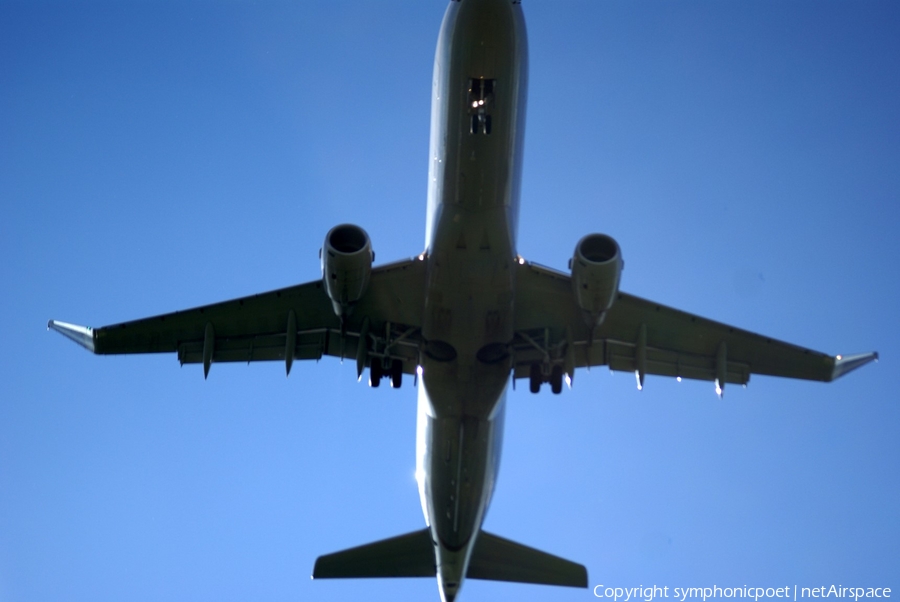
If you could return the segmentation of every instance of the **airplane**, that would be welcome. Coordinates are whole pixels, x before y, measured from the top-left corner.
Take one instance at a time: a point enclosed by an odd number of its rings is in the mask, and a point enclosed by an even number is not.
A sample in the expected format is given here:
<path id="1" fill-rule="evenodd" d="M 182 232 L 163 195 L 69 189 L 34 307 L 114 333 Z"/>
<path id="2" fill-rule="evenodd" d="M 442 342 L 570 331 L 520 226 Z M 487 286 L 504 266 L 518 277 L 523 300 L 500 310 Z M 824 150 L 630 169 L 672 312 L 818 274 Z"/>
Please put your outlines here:
<path id="1" fill-rule="evenodd" d="M 567 274 L 526 260 L 517 253 L 516 239 L 523 150 L 528 68 L 525 21 L 519 0 L 451 0 L 440 29 L 434 66 L 425 249 L 415 257 L 375 267 L 371 239 L 361 227 L 342 223 L 327 232 L 320 254 L 321 280 L 210 305 L 99 328 L 90 328 L 51 320 L 48 326 L 96 354 L 175 353 L 182 364 L 202 364 L 205 379 L 215 362 L 283 361 L 288 376 L 295 360 L 319 359 L 324 355 L 355 361 L 358 380 L 368 371 L 369 386 L 378 387 L 384 379 L 396 389 L 411 375 L 417 387 L 416 479 L 426 526 L 421 530 L 318 557 L 313 568 L 313 578 L 436 577 L 441 600 L 453 602 L 466 578 L 580 587 L 588 587 L 586 567 L 486 532 L 482 527 L 498 475 L 507 388 L 525 378 L 533 394 L 547 384 L 555 395 L 572 383 L 577 369 L 599 366 L 634 373 L 639 389 L 648 374 L 711 381 L 721 397 L 727 384 L 747 385 L 751 373 L 829 382 L 877 358 L 877 353 L 831 356 L 686 313 L 618 290 L 624 263 L 618 242 L 606 234 L 589 234 L 577 241 Z"/>

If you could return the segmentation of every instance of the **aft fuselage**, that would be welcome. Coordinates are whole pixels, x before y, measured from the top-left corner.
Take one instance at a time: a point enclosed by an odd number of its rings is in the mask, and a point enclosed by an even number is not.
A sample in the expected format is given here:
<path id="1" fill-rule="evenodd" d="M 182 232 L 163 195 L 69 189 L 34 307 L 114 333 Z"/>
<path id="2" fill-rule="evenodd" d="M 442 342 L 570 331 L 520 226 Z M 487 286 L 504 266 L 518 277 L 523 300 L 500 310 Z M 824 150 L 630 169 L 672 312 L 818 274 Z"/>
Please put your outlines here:
<path id="1" fill-rule="evenodd" d="M 453 600 L 460 586 L 491 497 L 499 466 L 505 396 L 511 365 L 508 348 L 514 334 L 514 271 L 527 83 L 527 41 L 521 7 L 510 0 L 454 0 L 446 11 L 439 38 L 434 67 L 426 239 L 427 270 L 423 337 L 426 341 L 418 393 L 417 478 L 423 510 L 434 541 L 442 599 Z"/>

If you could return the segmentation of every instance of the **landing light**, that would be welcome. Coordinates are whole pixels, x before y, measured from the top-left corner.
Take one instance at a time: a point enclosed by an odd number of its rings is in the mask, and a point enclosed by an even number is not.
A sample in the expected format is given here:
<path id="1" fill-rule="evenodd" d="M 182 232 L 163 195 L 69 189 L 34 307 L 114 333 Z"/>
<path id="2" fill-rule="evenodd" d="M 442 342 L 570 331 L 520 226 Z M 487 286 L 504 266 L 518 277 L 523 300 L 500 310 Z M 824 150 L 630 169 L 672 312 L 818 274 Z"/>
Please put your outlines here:
<path id="1" fill-rule="evenodd" d="M 837 355 L 836 358 L 837 360 L 841 360 L 842 358 L 842 356 L 841 355 Z"/>
<path id="2" fill-rule="evenodd" d="M 478 103 L 477 101 L 473 101 L 472 106 L 473 108 L 477 108 L 478 107 Z"/>
<path id="3" fill-rule="evenodd" d="M 517 258 L 517 260 L 520 265 L 524 265 L 525 264 L 525 260 L 520 254 Z"/>

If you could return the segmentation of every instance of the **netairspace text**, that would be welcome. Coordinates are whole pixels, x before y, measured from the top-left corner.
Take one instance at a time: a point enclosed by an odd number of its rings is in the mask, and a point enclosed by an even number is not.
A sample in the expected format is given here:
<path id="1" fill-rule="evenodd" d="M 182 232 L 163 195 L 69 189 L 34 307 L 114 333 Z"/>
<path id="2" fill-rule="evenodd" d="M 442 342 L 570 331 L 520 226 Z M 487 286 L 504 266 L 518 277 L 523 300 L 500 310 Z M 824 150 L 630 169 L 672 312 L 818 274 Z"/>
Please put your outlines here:
<path id="1" fill-rule="evenodd" d="M 800 599 L 834 598 L 851 599 L 855 602 L 868 598 L 891 598 L 891 588 L 883 587 L 846 587 L 842 585 L 823 585 L 815 587 L 786 586 L 780 587 L 750 587 L 746 585 L 734 587 L 724 587 L 716 585 L 709 587 L 700 587 L 640 586 L 625 588 L 608 586 L 600 584 L 593 588 L 594 596 L 598 598 L 609 598 L 614 602 L 628 602 L 635 601 L 652 602 L 656 599 L 671 598 L 680 602 L 697 599 L 704 601 L 712 599 L 739 598 L 751 599 L 757 602 L 763 599 L 778 598 L 796 601 Z"/>

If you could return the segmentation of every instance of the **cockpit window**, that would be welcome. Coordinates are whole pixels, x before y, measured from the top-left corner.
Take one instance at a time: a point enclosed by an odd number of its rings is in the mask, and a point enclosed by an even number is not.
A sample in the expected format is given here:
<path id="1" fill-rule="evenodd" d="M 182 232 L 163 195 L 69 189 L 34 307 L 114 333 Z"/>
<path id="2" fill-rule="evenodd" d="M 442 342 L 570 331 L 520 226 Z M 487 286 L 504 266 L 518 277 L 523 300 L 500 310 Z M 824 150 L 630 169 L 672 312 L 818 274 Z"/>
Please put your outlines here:
<path id="1" fill-rule="evenodd" d="M 489 135 L 491 131 L 491 112 L 494 101 L 495 79 L 471 78 L 469 82 L 468 95 L 468 110 L 470 118 L 470 134 L 478 134 Z"/>

